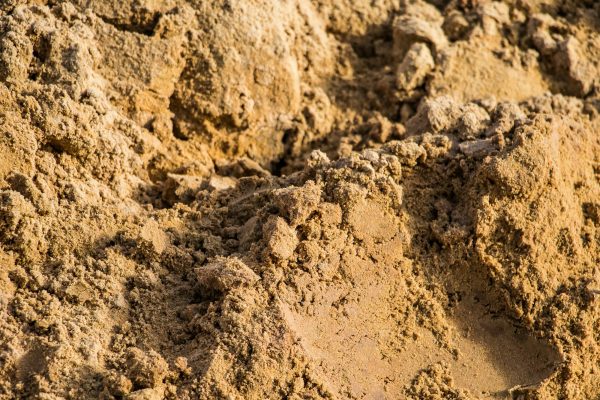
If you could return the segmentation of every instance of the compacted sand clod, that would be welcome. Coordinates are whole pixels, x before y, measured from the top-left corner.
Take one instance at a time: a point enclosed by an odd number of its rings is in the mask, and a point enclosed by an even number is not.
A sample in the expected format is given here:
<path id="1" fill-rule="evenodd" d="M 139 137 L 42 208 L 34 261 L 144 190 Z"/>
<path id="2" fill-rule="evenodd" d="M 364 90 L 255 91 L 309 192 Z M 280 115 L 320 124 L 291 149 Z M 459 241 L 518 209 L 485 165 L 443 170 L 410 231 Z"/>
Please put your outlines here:
<path id="1" fill-rule="evenodd" d="M 600 399 L 600 3 L 593 1 L 555 0 L 135 0 L 0 0 L 0 399 L 539 399 Z"/>

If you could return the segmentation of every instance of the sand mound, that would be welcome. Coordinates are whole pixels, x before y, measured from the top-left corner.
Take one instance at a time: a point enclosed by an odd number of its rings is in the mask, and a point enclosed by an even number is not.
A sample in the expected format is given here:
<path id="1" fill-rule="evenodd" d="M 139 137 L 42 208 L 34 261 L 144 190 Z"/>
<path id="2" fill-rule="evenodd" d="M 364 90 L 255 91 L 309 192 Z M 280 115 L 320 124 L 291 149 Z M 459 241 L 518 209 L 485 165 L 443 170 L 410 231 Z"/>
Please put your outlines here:
<path id="1" fill-rule="evenodd" d="M 4 1 L 0 3 L 0 399 L 596 399 L 600 394 L 600 9 L 593 1 L 420 1 L 247 0 L 234 2 L 188 0 L 86 1 Z"/>

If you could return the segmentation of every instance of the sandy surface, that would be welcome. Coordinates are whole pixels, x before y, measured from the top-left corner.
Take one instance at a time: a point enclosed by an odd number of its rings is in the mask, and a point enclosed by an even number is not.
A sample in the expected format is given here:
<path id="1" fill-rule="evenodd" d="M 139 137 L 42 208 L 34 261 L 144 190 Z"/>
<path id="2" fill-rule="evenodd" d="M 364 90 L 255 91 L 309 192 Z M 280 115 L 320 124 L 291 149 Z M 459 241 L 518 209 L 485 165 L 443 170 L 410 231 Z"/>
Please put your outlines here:
<path id="1" fill-rule="evenodd" d="M 592 0 L 249 0 L 227 1 L 205 0 L 0 0 L 0 399 L 566 399 L 600 399 L 600 4 Z"/>

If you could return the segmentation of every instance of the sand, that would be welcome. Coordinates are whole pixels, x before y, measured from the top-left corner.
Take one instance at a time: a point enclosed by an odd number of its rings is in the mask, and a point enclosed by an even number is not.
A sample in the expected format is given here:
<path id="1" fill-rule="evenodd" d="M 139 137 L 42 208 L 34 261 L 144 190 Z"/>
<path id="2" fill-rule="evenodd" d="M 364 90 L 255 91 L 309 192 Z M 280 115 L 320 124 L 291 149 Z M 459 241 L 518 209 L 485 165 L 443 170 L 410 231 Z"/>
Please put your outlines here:
<path id="1" fill-rule="evenodd" d="M 600 4 L 594 1 L 556 0 L 243 0 L 235 1 L 193 0 L 6 0 L 0 2 L 0 399 L 586 399 L 600 399 Z"/>

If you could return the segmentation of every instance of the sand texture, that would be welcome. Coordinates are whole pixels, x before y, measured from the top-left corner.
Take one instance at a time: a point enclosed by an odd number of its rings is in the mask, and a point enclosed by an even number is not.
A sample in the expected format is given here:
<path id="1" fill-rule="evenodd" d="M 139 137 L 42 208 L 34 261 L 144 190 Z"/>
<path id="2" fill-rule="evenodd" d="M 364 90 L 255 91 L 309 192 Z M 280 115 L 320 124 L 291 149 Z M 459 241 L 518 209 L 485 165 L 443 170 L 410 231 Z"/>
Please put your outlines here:
<path id="1" fill-rule="evenodd" d="M 600 2 L 591 0 L 79 0 L 0 0 L 0 399 L 187 400 L 228 399 L 600 400 Z"/>

